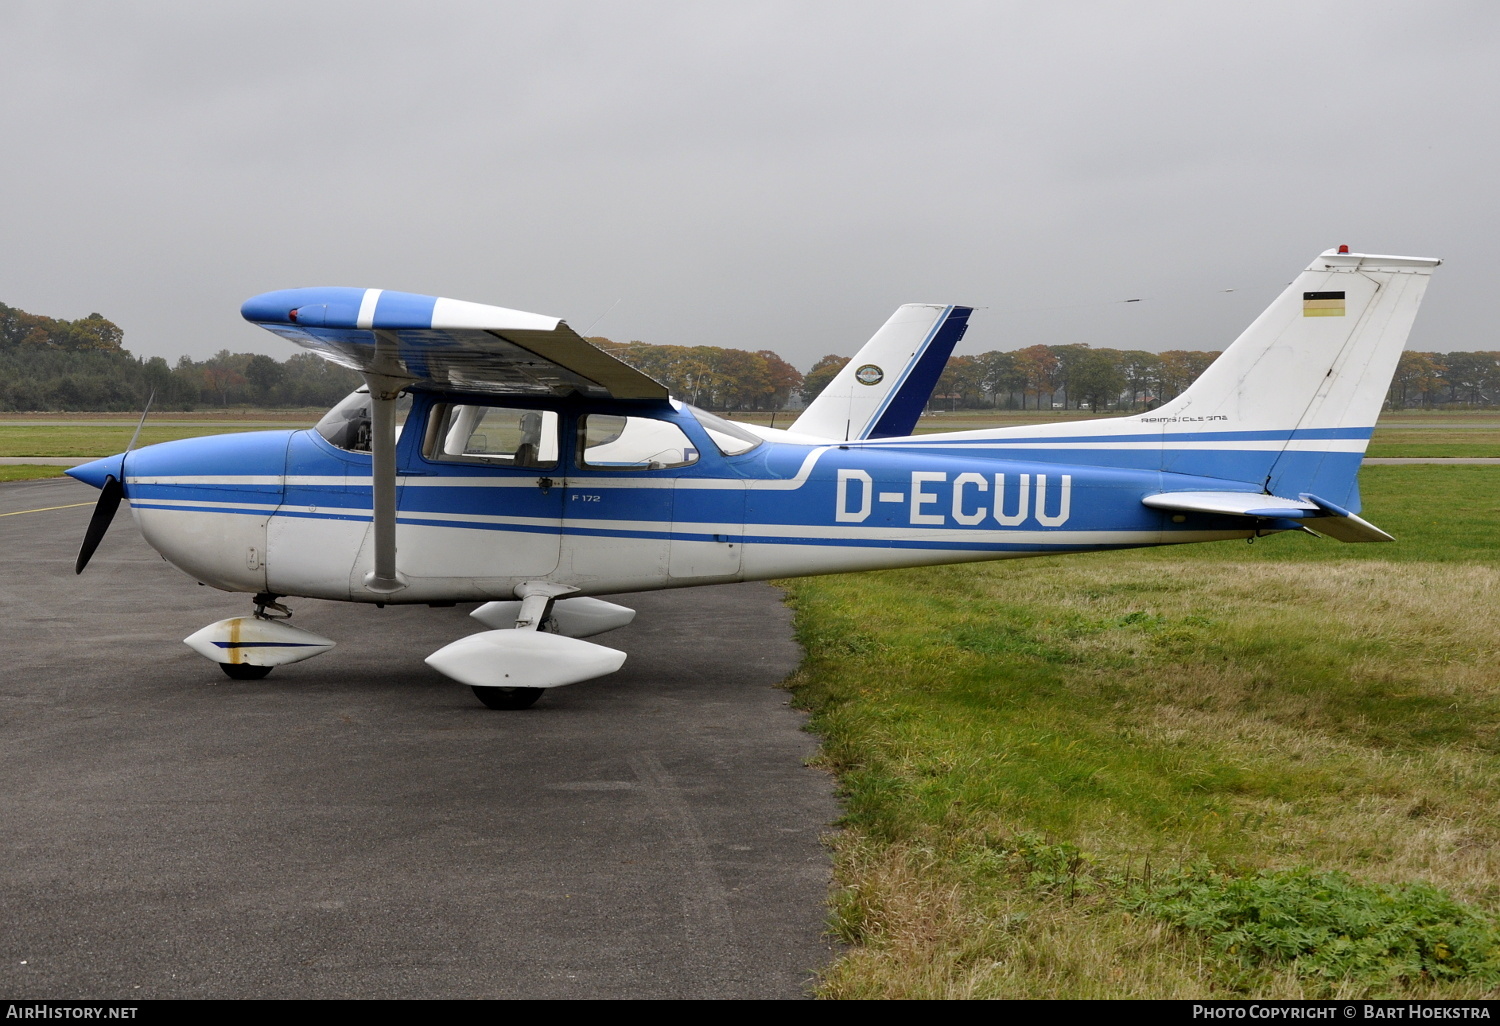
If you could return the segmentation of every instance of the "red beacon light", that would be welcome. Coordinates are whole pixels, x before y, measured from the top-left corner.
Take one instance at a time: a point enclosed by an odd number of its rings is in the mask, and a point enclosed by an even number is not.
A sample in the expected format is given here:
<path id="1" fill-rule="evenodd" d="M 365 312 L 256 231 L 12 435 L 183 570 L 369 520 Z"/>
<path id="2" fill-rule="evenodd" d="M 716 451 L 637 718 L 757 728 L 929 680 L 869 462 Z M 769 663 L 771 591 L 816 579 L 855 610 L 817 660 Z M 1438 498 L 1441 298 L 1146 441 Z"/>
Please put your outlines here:
<path id="1" fill-rule="evenodd" d="M 1348 254 L 1350 251 L 1348 245 L 1340 245 L 1338 248 L 1338 253 L 1342 255 L 1343 254 Z"/>

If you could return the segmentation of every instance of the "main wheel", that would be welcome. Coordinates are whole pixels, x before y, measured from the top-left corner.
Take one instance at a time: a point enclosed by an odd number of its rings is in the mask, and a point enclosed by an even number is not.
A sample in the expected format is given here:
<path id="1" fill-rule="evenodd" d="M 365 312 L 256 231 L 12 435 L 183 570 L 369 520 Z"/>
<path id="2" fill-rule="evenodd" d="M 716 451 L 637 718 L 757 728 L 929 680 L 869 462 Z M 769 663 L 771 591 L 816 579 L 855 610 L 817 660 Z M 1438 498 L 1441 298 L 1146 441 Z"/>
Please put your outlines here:
<path id="1" fill-rule="evenodd" d="M 482 703 L 491 709 L 502 710 L 519 710 L 531 707 L 543 693 L 544 689 L 523 687 L 487 687 L 473 686 L 472 690 Z"/>
<path id="2" fill-rule="evenodd" d="M 257 680 L 266 677 L 274 667 L 244 664 L 219 663 L 220 667 L 227 676 L 236 680 Z"/>

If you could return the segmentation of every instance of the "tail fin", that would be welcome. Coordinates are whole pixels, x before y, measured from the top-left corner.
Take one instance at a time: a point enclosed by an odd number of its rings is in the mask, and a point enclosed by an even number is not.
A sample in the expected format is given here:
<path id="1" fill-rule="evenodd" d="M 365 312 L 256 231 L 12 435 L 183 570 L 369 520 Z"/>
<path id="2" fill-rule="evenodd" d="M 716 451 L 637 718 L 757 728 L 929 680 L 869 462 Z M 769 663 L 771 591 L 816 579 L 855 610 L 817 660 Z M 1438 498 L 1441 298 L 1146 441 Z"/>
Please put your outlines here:
<path id="1" fill-rule="evenodd" d="M 901 306 L 801 414 L 791 428 L 791 433 L 843 441 L 904 436 L 911 433 L 957 342 L 964 336 L 971 307 L 910 304 Z"/>
<path id="2" fill-rule="evenodd" d="M 1311 494 L 1358 513 L 1357 471 L 1437 259 L 1348 253 L 1330 250 L 1313 261 L 1186 391 L 1149 413 L 1129 417 L 926 436 L 911 444 L 975 447 L 1009 458 L 1151 469 L 1251 484 L 1279 497 Z"/>
<path id="3" fill-rule="evenodd" d="M 1274 495 L 1315 494 L 1357 509 L 1356 474 L 1437 259 L 1343 253 L 1331 250 L 1319 256 L 1185 392 L 1141 419 L 1161 423 L 1165 437 L 1184 431 L 1229 432 L 1247 440 L 1257 437 L 1285 443 L 1265 453 L 1263 475 L 1253 479 Z M 1211 454 L 1177 450 L 1164 461 L 1163 470 L 1200 474 L 1211 471 Z"/>

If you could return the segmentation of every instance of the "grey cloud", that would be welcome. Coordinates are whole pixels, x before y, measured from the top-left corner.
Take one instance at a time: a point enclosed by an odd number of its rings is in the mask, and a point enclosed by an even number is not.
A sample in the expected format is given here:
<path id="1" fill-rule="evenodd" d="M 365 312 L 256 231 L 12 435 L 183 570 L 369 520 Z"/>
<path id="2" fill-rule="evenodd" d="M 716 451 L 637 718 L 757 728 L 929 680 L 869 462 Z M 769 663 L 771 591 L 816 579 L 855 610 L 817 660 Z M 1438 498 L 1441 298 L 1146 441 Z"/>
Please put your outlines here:
<path id="1" fill-rule="evenodd" d="M 563 3 L 544 4 L 13 4 L 0 8 L 0 29 L 12 58 L 0 67 L 0 128 L 11 143 L 0 176 L 9 209 L 0 227 L 0 301 L 63 317 L 98 309 L 120 321 L 136 353 L 201 356 L 222 347 L 280 353 L 282 344 L 238 321 L 238 302 L 261 290 L 310 284 L 349 284 L 432 292 L 566 316 L 582 328 L 620 301 L 596 329 L 613 337 L 777 349 L 804 367 L 825 351 L 851 352 L 900 301 L 954 301 L 982 305 L 965 350 L 1075 341 L 1152 349 L 1224 345 L 1315 252 L 1335 244 L 1448 257 L 1412 343 L 1428 349 L 1490 348 L 1487 239 L 1493 233 L 1497 16 L 1489 4 L 1411 4 Z"/>

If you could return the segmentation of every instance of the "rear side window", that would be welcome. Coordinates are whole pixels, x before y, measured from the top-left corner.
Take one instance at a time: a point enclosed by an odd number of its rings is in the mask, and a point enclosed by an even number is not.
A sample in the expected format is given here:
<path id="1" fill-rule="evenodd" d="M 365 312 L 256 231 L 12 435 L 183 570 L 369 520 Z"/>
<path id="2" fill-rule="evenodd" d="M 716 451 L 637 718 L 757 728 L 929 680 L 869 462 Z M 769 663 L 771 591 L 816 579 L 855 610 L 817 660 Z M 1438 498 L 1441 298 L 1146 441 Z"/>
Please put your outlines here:
<path id="1" fill-rule="evenodd" d="M 424 457 L 433 461 L 480 463 L 532 469 L 548 469 L 556 466 L 559 458 L 558 415 L 553 411 L 477 405 L 441 404 L 432 409 L 424 442 Z"/>
<path id="2" fill-rule="evenodd" d="M 689 408 L 719 450 L 726 456 L 738 455 L 749 451 L 762 443 L 763 439 L 742 426 L 723 419 L 690 405 Z"/>
<path id="3" fill-rule="evenodd" d="M 700 455 L 692 442 L 675 423 L 651 418 L 590 414 L 581 418 L 579 428 L 579 465 L 586 468 L 621 470 L 649 470 L 682 467 L 696 463 Z"/>

